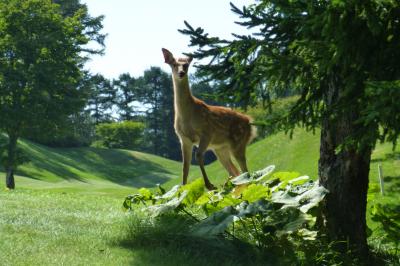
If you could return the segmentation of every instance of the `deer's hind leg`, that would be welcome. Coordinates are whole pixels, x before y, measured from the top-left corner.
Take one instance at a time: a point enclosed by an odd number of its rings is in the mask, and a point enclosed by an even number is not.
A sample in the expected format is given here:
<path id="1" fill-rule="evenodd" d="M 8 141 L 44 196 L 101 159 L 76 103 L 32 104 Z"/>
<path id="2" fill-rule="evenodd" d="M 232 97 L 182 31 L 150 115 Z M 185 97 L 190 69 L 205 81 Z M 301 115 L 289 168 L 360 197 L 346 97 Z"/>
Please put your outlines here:
<path id="1" fill-rule="evenodd" d="M 220 149 L 215 149 L 215 153 L 219 160 L 223 166 L 228 172 L 231 177 L 235 177 L 239 175 L 240 173 L 239 171 L 233 163 L 231 159 L 231 154 L 229 148 L 218 148 Z"/>
<path id="2" fill-rule="evenodd" d="M 238 163 L 240 167 L 242 172 L 248 172 L 248 168 L 247 165 L 245 151 L 246 153 L 246 144 L 242 145 L 240 145 L 233 150 L 233 155 Z"/>

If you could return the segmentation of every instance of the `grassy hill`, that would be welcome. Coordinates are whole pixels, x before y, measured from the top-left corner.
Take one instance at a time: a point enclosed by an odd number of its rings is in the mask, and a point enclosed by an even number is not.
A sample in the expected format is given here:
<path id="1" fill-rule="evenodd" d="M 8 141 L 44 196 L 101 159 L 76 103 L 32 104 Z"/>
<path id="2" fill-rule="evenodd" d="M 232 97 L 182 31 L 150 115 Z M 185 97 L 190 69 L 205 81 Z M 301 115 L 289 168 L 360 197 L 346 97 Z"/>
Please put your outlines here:
<path id="1" fill-rule="evenodd" d="M 223 253 L 219 256 L 207 257 L 199 251 L 189 251 L 181 248 L 173 249 L 159 245 L 135 245 L 130 242 L 129 226 L 131 216 L 121 211 L 121 205 L 124 197 L 140 187 L 152 187 L 157 183 L 165 183 L 167 187 L 180 182 L 181 163 L 143 153 L 125 150 L 114 150 L 91 148 L 79 148 L 57 149 L 45 147 L 28 141 L 20 141 L 19 145 L 31 157 L 31 162 L 19 168 L 16 183 L 17 187 L 15 191 L 0 190 L 0 260 L 2 265 L 187 265 L 189 261 L 191 265 L 239 265 L 240 254 Z M 317 178 L 317 166 L 319 146 L 319 136 L 298 129 L 291 140 L 283 132 L 252 144 L 248 150 L 249 169 L 256 170 L 275 163 L 277 171 L 295 171 Z M 376 146 L 371 164 L 369 204 L 376 202 L 398 204 L 398 195 L 400 191 L 400 155 L 399 148 L 393 152 L 390 143 Z M 227 178 L 227 174 L 217 161 L 205 167 L 214 183 L 222 183 Z M 377 184 L 377 163 L 382 163 L 386 182 L 386 196 L 380 196 Z M 201 177 L 198 166 L 192 166 L 190 179 Z M 377 225 L 369 221 L 369 226 L 375 231 L 374 235 L 379 235 L 382 231 L 376 230 Z M 0 182 L 4 183 L 4 173 L 0 173 Z"/>
<path id="2" fill-rule="evenodd" d="M 17 187 L 38 189 L 42 188 L 60 190 L 65 189 L 83 192 L 114 193 L 122 189 L 125 194 L 127 189 L 146 187 L 154 187 L 157 183 L 164 184 L 168 187 L 180 182 L 181 168 L 181 163 L 153 155 L 134 151 L 93 148 L 50 148 L 24 140 L 19 142 L 20 147 L 27 153 L 31 161 L 20 167 L 17 173 Z M 260 169 L 272 164 L 276 165 L 276 171 L 296 171 L 302 174 L 317 178 L 317 169 L 319 153 L 319 131 L 314 134 L 297 128 L 291 140 L 285 133 L 279 133 L 268 137 L 249 146 L 247 153 L 249 168 L 253 170 Z M 392 152 L 392 144 L 377 144 L 372 157 L 370 176 L 371 182 L 376 183 L 378 179 L 377 164 L 382 163 L 385 176 L 392 178 L 400 175 L 400 148 Z M 218 161 L 206 166 L 207 172 L 214 183 L 221 184 L 228 176 Z M 201 176 L 198 166 L 191 165 L 189 181 Z"/>
<path id="3" fill-rule="evenodd" d="M 140 152 L 125 150 L 119 150 L 95 148 L 51 148 L 24 140 L 20 140 L 19 145 L 30 158 L 30 162 L 19 167 L 17 172 L 16 183 L 17 188 L 44 189 L 49 189 L 63 191 L 77 191 L 85 193 L 100 193 L 121 196 L 131 192 L 132 188 L 145 187 L 153 187 L 158 183 L 164 183 L 179 176 L 180 170 L 180 163 L 157 156 Z"/>

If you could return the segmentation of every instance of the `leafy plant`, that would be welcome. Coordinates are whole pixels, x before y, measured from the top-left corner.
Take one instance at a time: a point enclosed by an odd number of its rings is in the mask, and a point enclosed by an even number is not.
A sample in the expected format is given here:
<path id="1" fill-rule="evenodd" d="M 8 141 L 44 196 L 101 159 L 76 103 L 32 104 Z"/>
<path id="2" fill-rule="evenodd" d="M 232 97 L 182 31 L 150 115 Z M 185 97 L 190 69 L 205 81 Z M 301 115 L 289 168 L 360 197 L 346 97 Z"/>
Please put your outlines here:
<path id="1" fill-rule="evenodd" d="M 220 189 L 212 191 L 205 191 L 202 180 L 198 179 L 187 185 L 181 186 L 177 185 L 167 192 L 160 185 L 155 193 L 145 189 L 140 189 L 137 194 L 128 196 L 125 200 L 124 207 L 134 212 L 146 212 L 151 220 L 174 212 L 186 214 L 195 221 L 188 232 L 193 236 L 201 238 L 213 238 L 218 239 L 222 237 L 238 240 L 251 244 L 261 250 L 268 250 L 285 254 L 296 249 L 290 248 L 296 246 L 298 250 L 308 241 L 316 239 L 318 233 L 316 225 L 319 204 L 324 198 L 328 191 L 308 177 L 292 172 L 279 172 L 272 174 L 274 166 L 270 166 L 262 170 L 251 173 L 245 173 L 226 182 Z"/>

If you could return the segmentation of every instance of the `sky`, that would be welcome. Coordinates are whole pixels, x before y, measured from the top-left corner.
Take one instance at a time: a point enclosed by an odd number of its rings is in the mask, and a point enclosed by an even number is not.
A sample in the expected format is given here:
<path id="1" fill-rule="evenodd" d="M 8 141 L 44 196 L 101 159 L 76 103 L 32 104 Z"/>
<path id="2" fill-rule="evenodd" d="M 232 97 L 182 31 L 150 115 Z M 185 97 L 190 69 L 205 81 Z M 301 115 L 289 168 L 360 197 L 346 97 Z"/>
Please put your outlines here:
<path id="1" fill-rule="evenodd" d="M 171 71 L 164 61 L 161 48 L 168 48 L 176 57 L 185 52 L 190 52 L 195 49 L 188 47 L 190 41 L 189 37 L 179 33 L 177 29 L 183 29 L 185 20 L 189 22 L 194 28 L 201 27 L 212 36 L 216 36 L 224 38 L 231 39 L 231 33 L 245 33 L 246 29 L 234 23 L 239 17 L 230 11 L 229 1 L 240 7 L 255 2 L 252 0 L 139 0 L 81 0 L 88 5 L 89 12 L 92 16 L 105 15 L 103 33 L 107 33 L 105 55 L 101 56 L 93 56 L 91 61 L 85 66 L 94 74 L 99 73 L 110 79 L 116 79 L 121 73 L 129 73 L 133 76 L 137 77 L 152 66 L 157 66 L 166 71 Z"/>

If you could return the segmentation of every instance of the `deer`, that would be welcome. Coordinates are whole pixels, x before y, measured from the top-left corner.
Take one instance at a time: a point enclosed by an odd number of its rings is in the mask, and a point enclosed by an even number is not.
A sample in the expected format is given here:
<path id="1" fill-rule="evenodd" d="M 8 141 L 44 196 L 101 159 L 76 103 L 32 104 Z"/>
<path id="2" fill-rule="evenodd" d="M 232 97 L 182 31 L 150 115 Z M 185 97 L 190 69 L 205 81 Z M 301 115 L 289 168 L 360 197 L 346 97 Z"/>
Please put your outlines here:
<path id="1" fill-rule="evenodd" d="M 196 151 L 195 156 L 202 174 L 205 186 L 209 190 L 215 190 L 216 188 L 210 181 L 205 170 L 204 161 L 204 154 L 209 149 L 213 151 L 222 165 L 227 171 L 231 177 L 235 177 L 241 174 L 232 161 L 232 155 L 243 173 L 248 171 L 246 159 L 246 146 L 256 137 L 256 129 L 252 123 L 251 117 L 226 107 L 209 105 L 192 95 L 189 84 L 188 70 L 193 57 L 175 58 L 171 52 L 164 48 L 161 49 L 166 63 L 171 67 L 172 75 L 174 98 L 174 128 L 180 142 L 183 162 L 182 173 L 182 184 L 186 185 L 192 158 L 192 153 L 194 145 L 198 147 Z"/>

